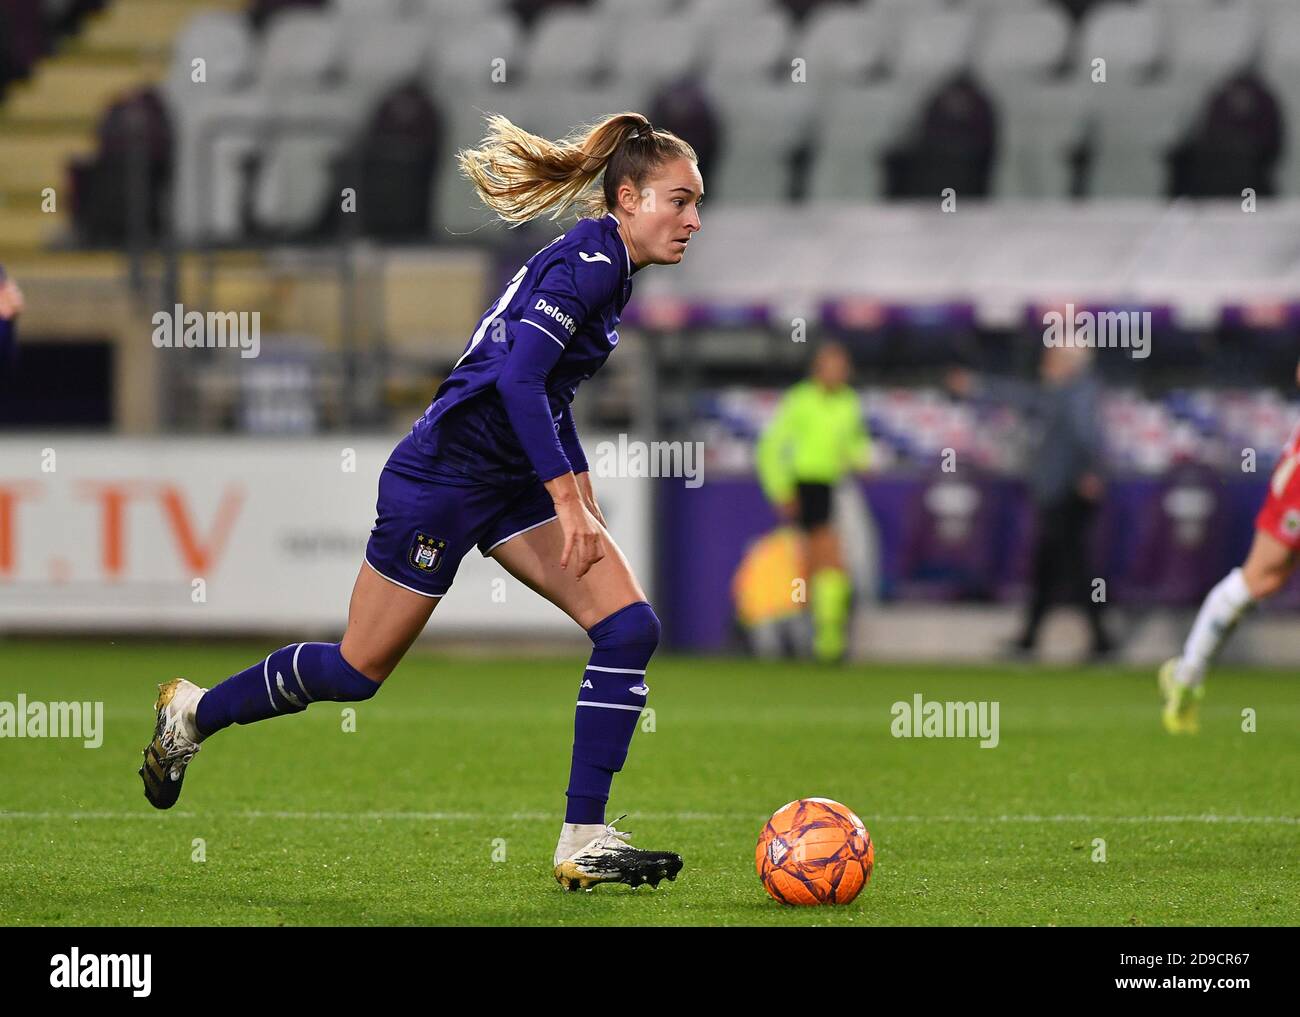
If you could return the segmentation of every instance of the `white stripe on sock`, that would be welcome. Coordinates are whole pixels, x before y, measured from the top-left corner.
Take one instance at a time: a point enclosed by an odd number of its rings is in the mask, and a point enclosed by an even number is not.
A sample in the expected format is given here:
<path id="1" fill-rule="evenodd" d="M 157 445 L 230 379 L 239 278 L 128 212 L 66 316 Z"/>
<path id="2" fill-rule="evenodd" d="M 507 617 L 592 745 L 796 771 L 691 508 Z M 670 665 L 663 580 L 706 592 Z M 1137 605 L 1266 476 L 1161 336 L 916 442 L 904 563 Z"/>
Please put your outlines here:
<path id="1" fill-rule="evenodd" d="M 269 664 L 269 655 L 264 662 L 264 679 L 269 700 L 273 708 L 277 713 L 281 712 L 276 703 L 270 687 L 268 666 Z"/>
<path id="2" fill-rule="evenodd" d="M 300 643 L 295 651 L 292 662 L 294 676 L 308 702 L 315 701 L 306 691 L 300 676 L 298 668 L 298 658 L 302 648 L 306 644 Z"/>
<path id="3" fill-rule="evenodd" d="M 645 708 L 641 706 L 585 701 L 578 700 L 577 706 L 582 707 L 593 707 L 615 709 L 633 711 L 640 713 Z"/>

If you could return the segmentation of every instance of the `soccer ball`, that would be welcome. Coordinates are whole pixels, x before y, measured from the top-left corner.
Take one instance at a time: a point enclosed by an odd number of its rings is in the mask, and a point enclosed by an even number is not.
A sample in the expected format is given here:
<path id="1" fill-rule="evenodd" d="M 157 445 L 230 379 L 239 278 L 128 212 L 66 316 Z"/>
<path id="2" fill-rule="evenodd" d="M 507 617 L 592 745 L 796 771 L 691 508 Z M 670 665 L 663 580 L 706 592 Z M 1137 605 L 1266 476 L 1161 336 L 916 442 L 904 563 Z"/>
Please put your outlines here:
<path id="1" fill-rule="evenodd" d="M 859 818 L 844 805 L 826 798 L 807 798 L 794 801 L 779 809 L 764 826 L 756 847 L 756 870 L 768 894 L 783 905 L 847 904 L 853 900 L 870 879 L 874 861 L 874 847 L 868 832 Z"/>

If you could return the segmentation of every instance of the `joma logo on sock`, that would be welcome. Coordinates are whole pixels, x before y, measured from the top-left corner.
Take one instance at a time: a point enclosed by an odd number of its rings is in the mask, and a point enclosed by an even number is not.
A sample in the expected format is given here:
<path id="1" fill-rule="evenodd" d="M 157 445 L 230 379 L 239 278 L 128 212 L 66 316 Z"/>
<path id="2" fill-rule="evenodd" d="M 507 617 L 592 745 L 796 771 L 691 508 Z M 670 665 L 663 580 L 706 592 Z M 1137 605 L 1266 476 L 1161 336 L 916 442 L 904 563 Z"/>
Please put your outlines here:
<path id="1" fill-rule="evenodd" d="M 995 701 L 965 702 L 943 701 L 925 701 L 920 693 L 914 695 L 912 702 L 900 701 L 894 703 L 891 710 L 894 719 L 891 725 L 891 734 L 897 738 L 919 737 L 930 738 L 980 738 L 980 748 L 995 748 L 999 742 L 999 703 Z"/>
<path id="2" fill-rule="evenodd" d="M 19 694 L 16 702 L 0 701 L 0 738 L 81 738 L 86 749 L 101 747 L 103 734 L 103 702 L 28 702 L 25 694 Z"/>
<path id="3" fill-rule="evenodd" d="M 82 954 L 76 946 L 68 954 L 56 954 L 51 959 L 50 985 L 54 988 L 130 988 L 134 997 L 148 997 L 151 991 L 151 954 Z"/>

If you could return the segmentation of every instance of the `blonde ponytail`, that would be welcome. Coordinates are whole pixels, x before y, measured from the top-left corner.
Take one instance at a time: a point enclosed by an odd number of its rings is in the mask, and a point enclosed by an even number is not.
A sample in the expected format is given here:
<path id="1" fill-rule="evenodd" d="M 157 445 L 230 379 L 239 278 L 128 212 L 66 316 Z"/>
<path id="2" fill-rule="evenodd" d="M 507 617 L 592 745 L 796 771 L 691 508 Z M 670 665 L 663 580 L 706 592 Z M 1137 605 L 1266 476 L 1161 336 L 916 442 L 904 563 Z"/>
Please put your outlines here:
<path id="1" fill-rule="evenodd" d="M 473 183 L 482 201 L 502 219 L 513 226 L 527 222 L 552 209 L 551 220 L 558 219 L 572 204 L 579 203 L 586 215 L 600 215 L 616 206 L 618 185 L 627 177 L 638 190 L 649 172 L 671 158 L 683 157 L 698 161 L 692 147 L 670 132 L 655 129 L 644 115 L 626 111 L 581 128 L 556 143 L 525 131 L 500 114 L 487 115 L 487 134 L 478 147 L 459 151 L 456 157 L 462 173 Z M 605 176 L 603 189 L 593 186 L 603 172 Z"/>

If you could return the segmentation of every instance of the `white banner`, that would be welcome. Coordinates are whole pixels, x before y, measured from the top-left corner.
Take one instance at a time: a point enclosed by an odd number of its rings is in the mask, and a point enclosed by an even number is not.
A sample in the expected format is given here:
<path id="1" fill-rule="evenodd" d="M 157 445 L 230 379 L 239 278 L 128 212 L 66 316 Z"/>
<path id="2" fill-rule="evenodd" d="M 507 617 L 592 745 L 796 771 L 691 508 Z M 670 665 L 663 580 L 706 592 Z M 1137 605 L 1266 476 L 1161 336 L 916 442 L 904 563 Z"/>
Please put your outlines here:
<path id="1" fill-rule="evenodd" d="M 375 515 L 378 476 L 397 439 L 94 439 L 35 436 L 0 439 L 0 630 L 186 631 L 344 631 L 349 597 Z M 473 548 L 462 561 L 454 585 L 435 612 L 429 629 L 546 635 L 575 631 L 574 622 Z M 596 492 L 612 532 L 646 589 L 651 583 L 650 502 L 652 479 L 596 478 Z"/>

